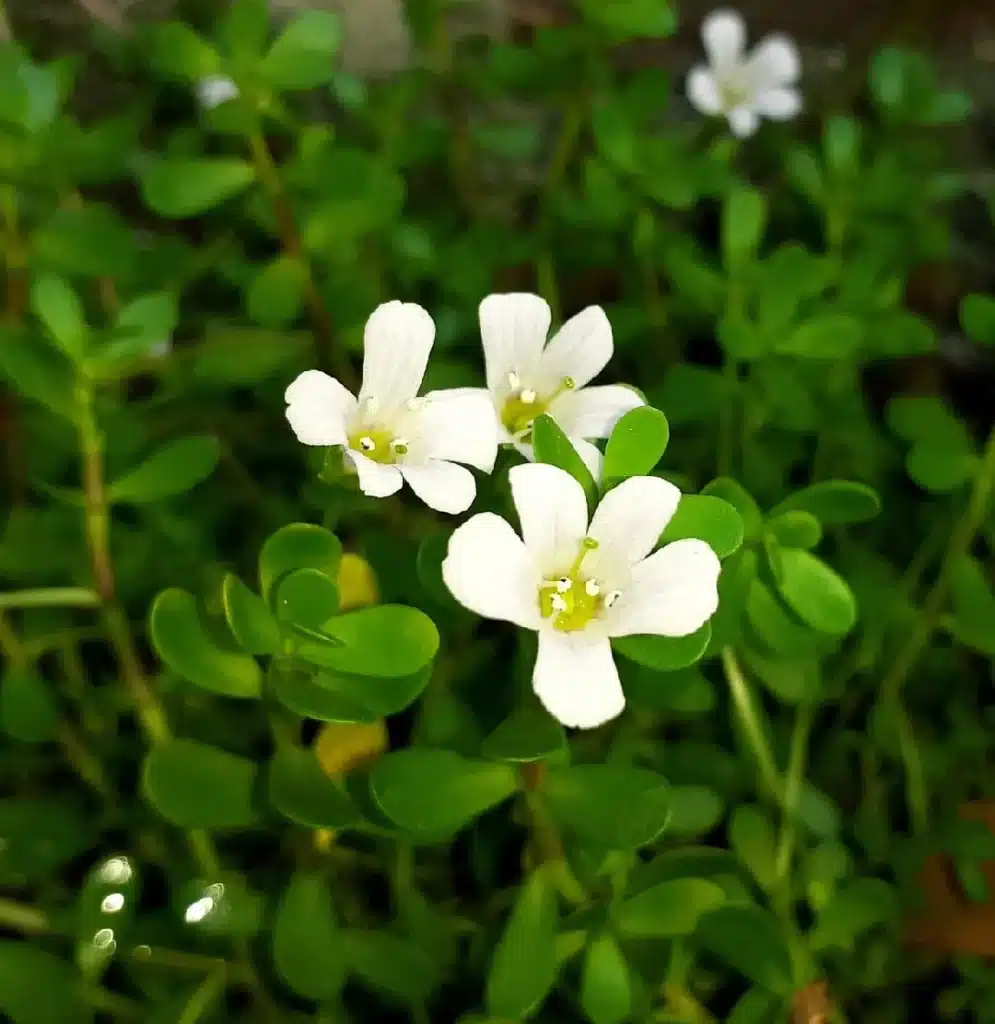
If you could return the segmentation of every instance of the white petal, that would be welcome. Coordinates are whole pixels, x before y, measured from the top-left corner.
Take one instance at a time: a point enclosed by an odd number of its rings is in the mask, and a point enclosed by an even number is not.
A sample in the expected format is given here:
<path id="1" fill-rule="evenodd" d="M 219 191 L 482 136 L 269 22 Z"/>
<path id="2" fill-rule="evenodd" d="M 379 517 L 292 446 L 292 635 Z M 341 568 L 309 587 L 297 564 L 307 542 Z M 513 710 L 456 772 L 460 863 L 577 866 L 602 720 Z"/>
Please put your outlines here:
<path id="1" fill-rule="evenodd" d="M 589 306 L 566 322 L 548 344 L 539 359 L 538 384 L 543 389 L 559 387 L 564 378 L 571 377 L 576 388 L 582 388 L 602 370 L 612 356 L 613 342 L 611 325 L 603 309 L 597 306 Z"/>
<path id="2" fill-rule="evenodd" d="M 728 114 L 728 118 L 731 129 L 736 136 L 742 138 L 748 137 L 756 131 L 759 121 L 758 116 L 752 108 L 740 105 Z"/>
<path id="3" fill-rule="evenodd" d="M 364 333 L 364 356 L 363 377 L 360 400 L 373 398 L 382 409 L 398 409 L 416 395 L 421 385 L 434 339 L 435 327 L 431 317 L 422 307 L 416 304 L 392 301 L 380 305 L 368 319 Z"/>
<path id="4" fill-rule="evenodd" d="M 590 442 L 581 438 L 569 437 L 571 443 L 590 472 L 596 483 L 600 482 L 604 455 L 597 447 Z"/>
<path id="5" fill-rule="evenodd" d="M 795 88 L 778 87 L 759 93 L 754 100 L 754 107 L 759 114 L 773 120 L 788 120 L 798 115 L 802 107 L 802 96 Z"/>
<path id="6" fill-rule="evenodd" d="M 570 436 L 588 438 L 608 437 L 617 421 L 625 413 L 645 403 L 633 389 L 620 385 L 606 385 L 580 389 L 560 395 L 550 405 L 548 411 L 564 432 Z"/>
<path id="7" fill-rule="evenodd" d="M 539 573 L 525 545 L 507 521 L 492 513 L 481 513 L 472 517 L 452 534 L 442 569 L 444 582 L 457 601 L 481 617 L 511 622 L 527 629 L 538 630 L 541 620 L 538 601 Z"/>
<path id="8" fill-rule="evenodd" d="M 630 582 L 603 620 L 611 636 L 651 634 L 673 637 L 681 637 L 695 632 L 714 614 L 718 606 L 717 584 L 720 568 L 719 559 L 705 542 L 697 539 L 684 539 L 669 544 L 634 567 Z"/>
<path id="9" fill-rule="evenodd" d="M 581 631 L 567 633 L 550 628 L 539 633 L 538 654 L 533 676 L 533 689 L 550 714 L 567 727 L 587 729 L 596 727 L 618 716 L 624 708 L 625 700 L 609 642 L 606 638 Z"/>
<path id="10" fill-rule="evenodd" d="M 426 395 L 420 419 L 421 436 L 418 447 L 427 458 L 465 463 L 488 473 L 493 470 L 500 434 L 500 425 L 489 393 L 483 388 L 462 388 L 432 392 Z"/>
<path id="11" fill-rule="evenodd" d="M 723 69 L 737 64 L 742 59 L 746 38 L 745 24 L 739 13 L 733 10 L 720 10 L 711 13 L 704 22 L 702 28 L 702 37 L 709 60 L 714 68 Z"/>
<path id="12" fill-rule="evenodd" d="M 403 463 L 398 467 L 402 476 L 419 498 L 427 505 L 435 510 L 451 514 L 463 513 L 471 506 L 476 493 L 476 483 L 470 471 L 454 463 L 432 459 L 426 462 L 417 464 Z"/>
<path id="13" fill-rule="evenodd" d="M 346 443 L 347 425 L 356 408 L 356 399 L 339 381 L 318 370 L 307 370 L 300 374 L 286 389 L 285 398 L 287 405 L 286 416 L 295 434 L 300 442 L 307 445 L 337 445 Z"/>
<path id="14" fill-rule="evenodd" d="M 200 80 L 197 85 L 198 98 L 202 106 L 208 110 L 239 96 L 239 89 L 233 80 L 223 75 L 210 75 Z"/>
<path id="15" fill-rule="evenodd" d="M 746 75 L 754 90 L 758 92 L 775 86 L 792 84 L 797 81 L 801 73 L 801 63 L 797 47 L 791 39 L 782 35 L 772 35 L 761 41 L 753 50 L 746 64 Z"/>
<path id="16" fill-rule="evenodd" d="M 518 512 L 524 542 L 543 572 L 563 572 L 575 559 L 588 525 L 588 514 L 585 494 L 579 483 L 565 471 L 554 466 L 540 463 L 526 463 L 512 468 L 508 473 L 514 503 Z"/>
<path id="17" fill-rule="evenodd" d="M 677 509 L 682 494 L 675 485 L 659 477 L 639 476 L 626 479 L 602 498 L 591 520 L 589 535 L 598 541 L 599 545 L 585 565 L 597 566 L 596 574 L 603 565 L 607 575 L 615 575 L 620 571 L 627 577 L 629 567 L 643 560 L 658 543 L 660 536 Z"/>
<path id="18" fill-rule="evenodd" d="M 368 496 L 381 498 L 389 496 L 397 492 L 402 487 L 403 479 L 397 466 L 378 463 L 368 458 L 360 452 L 349 450 L 346 454 L 351 461 L 357 472 L 361 491 Z"/>
<path id="19" fill-rule="evenodd" d="M 689 102 L 700 112 L 707 115 L 714 115 L 722 111 L 722 102 L 720 90 L 713 73 L 704 65 L 693 68 L 688 77 L 686 83 L 686 91 Z"/>
<path id="20" fill-rule="evenodd" d="M 492 393 L 507 388 L 508 375 L 513 372 L 529 375 L 535 369 L 547 337 L 551 320 L 550 307 L 540 296 L 525 293 L 492 294 L 481 302 L 479 309 L 480 328 L 485 360 L 487 386 Z"/>

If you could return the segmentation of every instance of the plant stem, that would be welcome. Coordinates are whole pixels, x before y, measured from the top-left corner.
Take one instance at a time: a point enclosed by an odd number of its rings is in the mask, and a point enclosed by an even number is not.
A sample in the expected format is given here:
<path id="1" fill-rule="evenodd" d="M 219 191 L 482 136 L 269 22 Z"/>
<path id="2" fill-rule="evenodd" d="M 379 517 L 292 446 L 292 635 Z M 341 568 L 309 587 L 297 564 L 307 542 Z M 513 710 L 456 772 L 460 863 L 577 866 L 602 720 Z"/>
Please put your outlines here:
<path id="1" fill-rule="evenodd" d="M 64 607 L 97 607 L 100 602 L 99 596 L 91 589 L 80 587 L 54 587 L 52 588 L 36 588 L 0 593 L 0 609 L 21 608 Z"/>
<path id="2" fill-rule="evenodd" d="M 806 768 L 808 742 L 814 718 L 815 706 L 809 703 L 804 703 L 797 709 L 792 732 L 788 771 L 785 779 L 783 817 L 776 857 L 775 874 L 779 885 L 782 889 L 782 901 L 789 910 L 791 900 L 790 875 L 794 852 L 796 836 L 795 818 Z"/>
<path id="3" fill-rule="evenodd" d="M 195 1024 L 223 994 L 226 984 L 226 971 L 217 969 L 207 975 L 201 984 L 195 991 L 187 1003 L 181 1015 L 177 1020 L 177 1024 Z"/>
<path id="4" fill-rule="evenodd" d="M 914 826 L 920 832 L 926 829 L 928 806 L 922 767 L 915 742 L 911 722 L 900 705 L 901 692 L 911 672 L 931 640 L 949 596 L 952 572 L 956 563 L 968 553 L 989 509 L 995 478 L 995 426 L 993 426 L 986 441 L 981 465 L 963 514 L 954 527 L 935 582 L 927 594 L 916 623 L 881 684 L 879 702 L 882 707 L 889 705 L 897 721 L 902 758 L 906 768 L 907 798 Z"/>
<path id="5" fill-rule="evenodd" d="M 335 343 L 332 319 L 316 285 L 313 268 L 304 250 L 290 201 L 260 125 L 249 136 L 249 147 L 258 176 L 272 204 L 284 253 L 299 264 L 304 274 L 304 293 L 314 333 L 315 357 L 319 368 L 335 374 L 346 387 L 355 388 L 357 381 L 350 362 Z"/>
<path id="6" fill-rule="evenodd" d="M 36 908 L 5 899 L 0 898 L 0 925 L 14 929 L 21 932 L 32 934 L 42 934 L 50 931 L 50 922 L 44 913 Z"/>
<path id="7" fill-rule="evenodd" d="M 765 736 L 755 707 L 749 684 L 743 673 L 733 648 L 728 646 L 723 648 L 721 657 L 732 700 L 746 738 L 759 768 L 761 780 L 776 802 L 782 803 L 783 796 L 780 778 L 772 752 Z"/>

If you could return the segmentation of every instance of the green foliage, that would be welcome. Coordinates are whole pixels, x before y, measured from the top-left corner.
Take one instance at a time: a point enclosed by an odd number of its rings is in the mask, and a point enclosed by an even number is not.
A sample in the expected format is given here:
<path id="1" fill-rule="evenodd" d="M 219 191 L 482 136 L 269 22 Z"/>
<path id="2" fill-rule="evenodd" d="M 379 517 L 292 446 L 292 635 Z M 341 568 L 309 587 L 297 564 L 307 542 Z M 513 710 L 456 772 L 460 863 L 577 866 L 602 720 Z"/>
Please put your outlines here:
<path id="1" fill-rule="evenodd" d="M 992 969 L 943 947 L 913 958 L 902 939 L 920 911 L 922 858 L 941 855 L 970 901 L 990 901 L 986 869 L 995 840 L 969 803 L 992 789 L 991 661 L 995 656 L 995 454 L 989 402 L 995 303 L 975 269 L 992 253 L 977 197 L 988 187 L 972 138 L 972 101 L 918 52 L 885 44 L 841 93 L 802 77 L 806 117 L 736 141 L 721 123 L 687 118 L 678 77 L 631 56 L 679 29 L 672 0 L 583 0 L 522 43 L 463 36 L 455 2 L 406 3 L 412 66 L 376 76 L 358 71 L 348 20 L 321 9 L 274 13 L 264 0 L 177 6 L 173 19 L 50 38 L 12 10 L 13 39 L 0 43 L 0 225 L 4 280 L 0 334 L 0 736 L 0 1015 L 16 1024 L 415 1020 L 616 1024 L 715 1020 L 759 1024 L 799 1018 L 815 991 L 830 1002 L 809 1017 L 891 1021 L 926 1016 L 986 1020 L 995 1016 Z M 380 302 L 420 302 L 436 328 L 420 394 L 484 385 L 477 308 L 488 292 L 541 291 L 556 328 L 588 304 L 605 302 L 614 349 L 603 367 L 604 338 L 573 338 L 572 367 L 528 367 L 511 328 L 485 354 L 523 405 L 537 412 L 518 446 L 581 483 L 589 510 L 631 476 L 661 475 L 682 495 L 653 550 L 683 539 L 718 582 L 716 596 L 692 562 L 653 581 L 621 549 L 650 546 L 658 510 L 633 507 L 618 538 L 577 555 L 574 525 L 546 494 L 530 531 L 551 529 L 549 566 L 491 532 L 493 558 L 462 566 L 452 534 L 478 512 L 518 524 L 507 477 L 524 454 L 505 444 L 464 514 L 437 513 L 412 486 L 377 498 L 333 439 L 373 427 L 377 387 L 412 361 L 403 330 L 390 334 L 393 360 L 373 367 L 363 325 Z M 316 367 L 337 378 L 363 405 L 325 391 L 308 425 L 287 414 L 289 384 Z M 420 409 L 403 397 L 388 408 L 387 433 L 418 463 Z M 532 587 L 576 575 L 565 632 Z M 615 384 L 630 388 L 647 404 L 614 416 Z M 571 443 L 589 431 L 602 459 L 595 473 Z M 466 421 L 438 435 L 442 448 L 478 440 Z M 973 361 L 969 375 L 945 368 L 950 339 Z M 462 608 L 452 580 L 462 573 L 475 598 Z"/>

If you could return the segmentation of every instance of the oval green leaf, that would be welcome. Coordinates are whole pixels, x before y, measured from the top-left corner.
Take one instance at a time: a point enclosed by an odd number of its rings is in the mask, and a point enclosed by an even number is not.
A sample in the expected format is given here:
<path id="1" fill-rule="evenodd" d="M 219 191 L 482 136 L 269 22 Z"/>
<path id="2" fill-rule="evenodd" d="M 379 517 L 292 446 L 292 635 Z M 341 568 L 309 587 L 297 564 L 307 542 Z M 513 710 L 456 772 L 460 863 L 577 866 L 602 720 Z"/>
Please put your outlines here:
<path id="1" fill-rule="evenodd" d="M 321 876 L 300 872 L 292 878 L 280 901 L 272 934 L 273 960 L 279 975 L 292 991 L 306 999 L 321 1001 L 333 998 L 341 989 L 345 976 L 344 946 L 327 885 Z"/>
<path id="2" fill-rule="evenodd" d="M 780 592 L 786 602 L 802 620 L 815 629 L 834 636 L 844 635 L 852 629 L 857 619 L 857 606 L 855 597 L 846 582 L 828 566 L 814 555 L 801 549 L 786 548 L 781 551 L 782 578 L 779 583 Z"/>
<path id="3" fill-rule="evenodd" d="M 720 498 L 710 495 L 682 495 L 675 513 L 661 536 L 661 544 L 685 538 L 704 539 L 720 558 L 725 558 L 734 553 L 743 543 L 745 530 L 743 518 L 732 504 Z"/>
<path id="4" fill-rule="evenodd" d="M 278 618 L 282 621 L 297 626 L 308 632 L 320 631 L 337 612 L 339 605 L 339 591 L 335 580 L 319 570 L 312 568 L 303 568 L 289 572 L 280 579 L 276 586 L 274 606 Z"/>
<path id="5" fill-rule="evenodd" d="M 667 938 L 690 934 L 695 928 L 701 915 L 716 909 L 725 902 L 725 891 L 713 882 L 697 878 L 683 878 L 663 882 L 627 899 L 618 909 L 616 919 L 618 929 L 624 936 L 640 938 Z"/>
<path id="6" fill-rule="evenodd" d="M 108 497 L 112 502 L 147 503 L 161 500 L 185 493 L 210 476 L 217 464 L 221 449 L 216 438 L 203 435 L 181 439 L 168 443 L 138 466 L 111 484 L 108 489 Z"/>
<path id="7" fill-rule="evenodd" d="M 341 543 L 332 532 L 316 525 L 304 523 L 292 523 L 278 529 L 265 542 L 259 556 L 259 571 L 261 592 L 268 601 L 275 582 L 285 574 L 295 569 L 308 568 L 317 570 L 334 580 L 337 576 L 342 550 Z"/>
<path id="8" fill-rule="evenodd" d="M 789 995 L 793 989 L 793 981 L 791 959 L 779 924 L 769 911 L 750 905 L 735 906 L 728 905 L 708 914 L 700 921 L 697 932 L 698 940 L 714 955 L 755 984 L 778 995 Z"/>
<path id="9" fill-rule="evenodd" d="M 564 749 L 567 740 L 561 725 L 539 706 L 529 703 L 517 709 L 496 728 L 483 742 L 481 751 L 485 756 L 496 760 L 523 763 L 543 760 Z"/>
<path id="10" fill-rule="evenodd" d="M 674 671 L 688 667 L 699 661 L 707 649 L 711 638 L 711 625 L 707 622 L 699 630 L 687 636 L 674 638 L 652 635 L 637 635 L 615 638 L 611 641 L 613 648 L 625 657 L 640 665 L 660 671 Z"/>
<path id="11" fill-rule="evenodd" d="M 230 158 L 198 159 L 171 157 L 151 160 L 139 173 L 139 184 L 144 201 L 150 209 L 164 217 L 177 219 L 197 216 L 210 210 L 243 191 L 251 184 L 255 176 L 252 165 L 244 161 Z"/>
<path id="12" fill-rule="evenodd" d="M 19 667 L 9 667 L 0 685 L 0 726 L 9 737 L 24 743 L 40 743 L 53 739 L 58 732 L 59 718 L 59 708 L 48 682 L 36 673 Z"/>
<path id="13" fill-rule="evenodd" d="M 568 473 L 581 484 L 587 498 L 589 510 L 596 504 L 597 486 L 589 470 L 574 447 L 556 422 L 548 414 L 542 414 L 535 419 L 532 431 L 532 442 L 536 461 L 556 466 Z"/>
<path id="14" fill-rule="evenodd" d="M 581 1007 L 590 1024 L 620 1024 L 629 1017 L 632 1009 L 632 984 L 627 963 L 614 937 L 607 933 L 594 938 L 588 945 L 582 970 L 580 998 Z"/>
<path id="15" fill-rule="evenodd" d="M 836 526 L 865 521 L 876 517 L 881 509 L 880 499 L 872 487 L 857 482 L 838 480 L 830 480 L 816 483 L 796 492 L 780 503 L 769 515 L 773 517 L 789 511 L 798 510 L 807 512 L 814 516 L 825 526 Z"/>
<path id="16" fill-rule="evenodd" d="M 362 687 L 370 685 L 368 679 L 357 680 L 349 691 L 341 692 L 335 688 L 341 681 L 340 677 L 289 659 L 273 659 L 267 675 L 267 686 L 273 697 L 285 707 L 299 715 L 328 723 L 370 723 L 382 716 L 355 698 L 367 696 Z"/>
<path id="17" fill-rule="evenodd" d="M 94 1018 L 83 998 L 82 978 L 72 965 L 35 945 L 20 941 L 0 940 L 0 1011 L 17 1024 L 82 1024 Z"/>
<path id="18" fill-rule="evenodd" d="M 222 587 L 222 598 L 226 619 L 235 639 L 246 652 L 255 655 L 274 654 L 280 649 L 281 639 L 278 627 L 265 602 L 253 592 L 236 576 L 230 573 L 225 576 Z"/>
<path id="19" fill-rule="evenodd" d="M 345 790 L 323 772 L 313 750 L 288 748 L 276 751 L 270 763 L 268 786 L 270 799 L 274 807 L 285 817 L 297 824 L 312 829 L 340 829 L 348 827 L 361 820 L 360 814 Z"/>
<path id="20" fill-rule="evenodd" d="M 624 414 L 616 423 L 607 443 L 602 470 L 602 479 L 607 483 L 633 476 L 649 475 L 664 454 L 669 440 L 670 428 L 664 413 L 650 406 L 640 406 Z"/>

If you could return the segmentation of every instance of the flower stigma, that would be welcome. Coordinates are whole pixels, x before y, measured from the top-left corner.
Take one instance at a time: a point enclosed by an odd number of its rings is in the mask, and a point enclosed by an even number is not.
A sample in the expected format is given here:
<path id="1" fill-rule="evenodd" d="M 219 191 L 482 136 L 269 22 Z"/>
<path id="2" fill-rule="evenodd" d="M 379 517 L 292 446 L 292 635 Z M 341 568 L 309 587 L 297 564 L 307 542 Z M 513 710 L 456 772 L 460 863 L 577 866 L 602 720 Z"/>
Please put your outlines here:
<path id="1" fill-rule="evenodd" d="M 552 620 L 551 625 L 560 631 L 571 632 L 583 629 L 605 609 L 611 607 L 620 595 L 617 590 L 605 595 L 601 585 L 596 579 L 581 574 L 582 564 L 587 555 L 599 546 L 595 538 L 585 537 L 581 543 L 579 554 L 566 573 L 560 576 L 544 579 L 540 586 L 538 597 L 541 617 Z"/>
<path id="2" fill-rule="evenodd" d="M 397 455 L 407 453 L 407 443 L 401 439 L 396 439 L 386 429 L 378 427 L 366 427 L 354 431 L 348 435 L 348 445 L 350 449 L 360 452 L 372 461 L 382 464 L 389 464 L 395 461 Z"/>
<path id="3" fill-rule="evenodd" d="M 516 439 L 528 443 L 535 417 L 546 412 L 554 399 L 565 392 L 575 388 L 575 381 L 568 376 L 562 378 L 558 387 L 550 394 L 542 396 L 532 387 L 522 386 L 521 376 L 515 371 L 508 373 L 507 383 L 511 390 L 502 407 L 500 415 L 501 421 L 510 435 Z"/>

